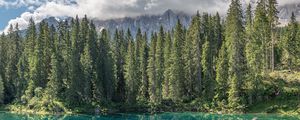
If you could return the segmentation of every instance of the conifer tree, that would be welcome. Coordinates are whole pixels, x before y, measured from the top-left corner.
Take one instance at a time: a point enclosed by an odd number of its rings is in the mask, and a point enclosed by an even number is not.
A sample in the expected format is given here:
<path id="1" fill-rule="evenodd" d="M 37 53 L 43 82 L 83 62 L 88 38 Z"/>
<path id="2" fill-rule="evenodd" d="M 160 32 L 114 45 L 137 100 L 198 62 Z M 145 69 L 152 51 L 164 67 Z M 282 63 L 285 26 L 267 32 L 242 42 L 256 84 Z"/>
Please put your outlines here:
<path id="1" fill-rule="evenodd" d="M 284 57 L 285 60 L 284 61 L 289 69 L 292 69 L 295 64 L 296 66 L 296 60 L 299 59 L 299 54 L 300 52 L 299 47 L 300 49 L 299 34 L 300 34 L 299 29 L 299 25 L 296 20 L 296 17 L 294 13 L 292 13 L 290 22 L 287 28 L 287 31 L 285 35 L 284 42 L 284 52 L 287 54 Z"/>
<path id="2" fill-rule="evenodd" d="M 139 60 L 140 64 L 139 70 L 141 74 L 141 83 L 140 83 L 138 99 L 139 101 L 144 102 L 148 101 L 149 96 L 148 87 L 149 83 L 148 79 L 147 70 L 149 51 L 149 49 L 147 39 L 147 33 L 145 32 L 143 36 L 143 39 L 141 45 L 140 52 L 140 56 Z M 140 32 L 136 33 L 139 34 L 139 33 Z"/>
<path id="3" fill-rule="evenodd" d="M 171 56 L 171 51 L 172 45 L 171 34 L 169 31 L 166 35 L 166 38 L 164 46 L 164 72 L 163 76 L 164 74 L 163 88 L 162 86 L 163 90 L 163 98 L 165 99 L 169 99 L 170 95 L 170 82 L 171 74 L 170 76 L 171 68 L 170 70 L 171 65 L 171 61 L 172 62 L 170 58 Z"/>
<path id="4" fill-rule="evenodd" d="M 114 100 L 117 102 L 125 102 L 125 84 L 124 69 L 125 59 L 124 55 L 127 55 L 124 52 L 124 51 L 127 52 L 127 48 L 123 47 L 125 46 L 124 44 L 125 40 L 123 40 L 123 34 L 117 30 L 116 30 L 114 35 L 113 48 L 114 54 L 113 52 L 115 62 L 116 78 L 116 91 Z"/>
<path id="5" fill-rule="evenodd" d="M 198 11 L 195 17 L 194 15 L 194 17 L 191 24 L 190 31 L 188 31 L 188 39 L 192 39 L 192 52 L 191 50 L 192 56 L 192 65 L 191 65 L 193 73 L 192 72 L 193 76 L 192 81 L 187 88 L 191 89 L 192 97 L 197 98 L 195 97 L 200 97 L 202 96 L 202 92 L 203 84 L 202 86 L 203 81 L 202 66 L 201 62 L 202 52 L 202 46 L 204 43 L 204 39 L 201 39 L 201 18 L 199 13 Z"/>
<path id="6" fill-rule="evenodd" d="M 3 32 L 0 38 L 0 90 L 1 94 L 0 92 L 1 97 L 0 100 L 1 98 L 1 103 L 3 103 L 5 98 L 5 90 L 4 81 L 6 76 L 5 71 L 5 66 L 6 68 L 8 58 L 7 57 L 7 42 L 6 37 L 4 33 Z"/>
<path id="7" fill-rule="evenodd" d="M 238 0 L 232 0 L 227 15 L 226 23 L 225 38 L 227 51 L 228 65 L 228 78 L 229 82 L 228 101 L 228 106 L 231 111 L 236 112 L 243 112 L 245 106 L 244 105 L 244 99 L 242 95 L 242 88 L 244 77 L 244 73 L 245 69 L 244 66 L 245 62 L 244 55 L 244 49 L 243 45 L 244 41 L 244 34 L 243 19 L 240 1 Z"/>
<path id="8" fill-rule="evenodd" d="M 216 70 L 216 90 L 214 99 L 218 106 L 221 107 L 222 107 L 227 104 L 228 94 L 227 95 L 228 87 L 229 87 L 228 84 L 229 84 L 228 79 L 228 62 L 227 55 L 226 46 L 227 45 L 223 44 L 220 50 L 217 61 Z"/>
<path id="9" fill-rule="evenodd" d="M 196 21 L 195 22 L 195 18 L 193 18 L 191 25 L 187 32 L 187 36 L 184 45 L 183 53 L 184 63 L 185 63 L 184 66 L 185 76 L 184 76 L 186 80 L 187 90 L 188 99 L 189 99 L 194 95 L 193 90 L 193 80 L 195 76 L 193 76 L 194 69 L 193 62 L 193 52 L 192 54 L 193 43 L 192 45 L 193 40 L 192 36 L 194 31 L 192 31 L 194 26 Z"/>
<path id="10" fill-rule="evenodd" d="M 59 44 L 56 38 L 55 40 L 55 47 L 54 45 L 52 49 L 51 64 L 51 71 L 49 75 L 49 80 L 50 80 L 47 85 L 50 98 L 55 99 L 61 99 L 63 98 L 62 94 L 63 86 L 63 69 L 62 67 L 63 59 L 61 55 L 61 51 L 59 51 L 58 46 Z"/>
<path id="11" fill-rule="evenodd" d="M 157 101 L 156 90 L 157 83 L 156 78 L 157 78 L 156 75 L 157 75 L 156 72 L 156 66 L 155 62 L 156 56 L 155 58 L 156 53 L 157 37 L 156 33 L 152 33 L 151 36 L 151 41 L 149 55 L 147 70 L 147 71 L 149 78 L 149 94 L 150 100 L 151 102 L 155 102 L 156 99 Z"/>
<path id="12" fill-rule="evenodd" d="M 131 104 L 135 103 L 136 101 L 137 90 L 138 81 L 137 76 L 138 72 L 138 68 L 135 56 L 135 45 L 132 38 L 130 30 L 128 29 L 126 37 L 126 40 L 127 38 L 129 42 L 128 45 L 128 52 L 126 57 L 125 66 L 125 72 L 126 86 L 126 90 L 127 102 Z"/>
<path id="13" fill-rule="evenodd" d="M 18 76 L 16 73 L 17 73 L 17 65 L 19 58 L 19 54 L 22 52 L 19 50 L 20 46 L 20 37 L 18 32 L 18 26 L 14 29 L 12 25 L 11 24 L 8 35 L 9 43 L 8 50 L 7 48 L 8 54 L 7 59 L 9 59 L 9 61 L 8 61 L 5 73 L 6 74 L 6 78 L 4 82 L 4 93 L 5 97 L 4 102 L 7 103 L 11 102 L 15 97 L 16 92 L 16 84 Z"/>
<path id="14" fill-rule="evenodd" d="M 182 45 L 184 42 L 184 32 L 183 27 L 179 20 L 178 21 L 175 28 L 173 45 L 172 46 L 172 51 L 171 58 L 170 58 L 172 61 L 170 69 L 171 69 L 170 76 L 171 74 L 170 83 L 170 98 L 175 101 L 182 101 L 185 95 L 184 71 L 183 69 L 184 65 L 182 55 Z"/>
<path id="15" fill-rule="evenodd" d="M 72 25 L 71 33 L 72 49 L 70 59 L 70 78 L 68 82 L 69 86 L 68 84 L 69 87 L 67 91 L 67 101 L 69 101 L 69 105 L 73 107 L 77 106 L 81 104 L 83 99 L 81 95 L 84 92 L 82 88 L 81 90 L 81 86 L 85 84 L 84 80 L 82 66 L 80 60 L 80 51 L 79 47 L 80 47 L 79 39 L 80 39 L 79 35 L 80 31 L 79 19 L 77 16 L 75 20 L 73 20 Z"/>
<path id="16" fill-rule="evenodd" d="M 278 19 L 278 13 L 279 13 L 277 9 L 277 0 L 268 0 L 268 19 L 269 23 L 270 27 L 269 25 L 271 32 L 271 40 L 270 42 L 271 46 L 270 51 L 269 55 L 270 53 L 270 59 L 269 57 L 270 61 L 270 67 L 271 71 L 274 71 L 275 65 L 275 50 L 276 44 L 275 46 L 276 40 L 276 26 L 277 26 L 279 22 L 278 21 L 279 17 Z"/>
<path id="17" fill-rule="evenodd" d="M 4 99 L 4 85 L 2 84 L 4 84 L 1 77 L 0 78 L 0 103 L 3 103 Z"/>
<path id="18" fill-rule="evenodd" d="M 40 33 L 35 43 L 35 45 L 34 50 L 29 63 L 30 81 L 33 84 L 29 84 L 28 89 L 27 87 L 28 93 L 29 93 L 33 96 L 32 97 L 36 95 L 33 93 L 36 88 L 45 88 L 47 83 L 46 72 L 44 61 L 44 53 L 43 42 L 45 34 L 45 29 L 48 29 L 46 23 L 42 22 L 40 25 L 39 29 Z"/>
<path id="19" fill-rule="evenodd" d="M 25 40 L 26 42 L 23 44 L 25 45 L 24 52 L 22 56 L 23 58 L 22 62 L 24 69 L 22 69 L 24 76 L 24 78 L 27 78 L 28 83 L 25 93 L 22 97 L 25 98 L 22 100 L 27 100 L 33 97 L 33 88 L 34 90 L 33 81 L 29 79 L 31 79 L 32 64 L 33 63 L 34 51 L 36 46 L 37 36 L 35 23 L 33 19 L 32 18 L 29 20 L 29 24 L 28 29 L 26 33 Z M 25 69 L 28 68 L 28 70 Z M 25 77 L 25 76 L 29 76 L 27 77 Z M 20 67 L 18 68 L 21 69 Z M 21 72 L 20 70 L 18 71 Z"/>
<path id="20" fill-rule="evenodd" d="M 154 99 L 150 101 L 159 104 L 162 100 L 162 85 L 164 78 L 163 74 L 164 72 L 164 54 L 163 52 L 165 40 L 165 33 L 163 27 L 161 26 L 159 31 L 156 43 L 155 56 L 155 71 L 156 75 L 155 82 L 156 82 L 155 87 L 155 95 L 154 93 L 155 99 Z"/>
<path id="21" fill-rule="evenodd" d="M 84 98 L 86 102 L 90 102 L 91 100 L 91 98 L 95 97 L 95 100 L 100 101 L 99 97 L 100 98 L 102 98 L 102 79 L 99 77 L 97 77 L 97 71 L 96 62 L 98 53 L 97 51 L 96 42 L 96 38 L 97 38 L 93 32 L 93 28 L 89 28 L 92 27 L 94 25 L 91 22 L 90 27 L 85 25 L 81 26 L 82 27 L 88 27 L 86 28 L 81 28 L 83 31 L 83 29 L 86 30 L 84 34 L 88 34 L 88 36 L 85 40 L 85 46 L 82 54 L 80 59 L 84 73 L 84 79 L 83 79 L 85 84 L 84 85 L 84 94 L 85 98 Z M 95 83 L 94 88 L 94 95 L 93 92 L 93 83 Z"/>
<path id="22" fill-rule="evenodd" d="M 253 23 L 253 28 L 248 29 L 251 27 L 250 22 L 248 22 L 247 29 L 248 40 L 246 44 L 246 55 L 249 72 L 248 73 L 248 79 L 249 81 L 247 85 L 250 91 L 248 100 L 251 105 L 254 102 L 259 101 L 261 100 L 260 93 L 260 87 L 263 74 L 265 74 L 267 70 L 269 65 L 268 62 L 269 61 L 268 57 L 269 55 L 267 51 L 269 51 L 267 42 L 268 44 L 271 38 L 270 34 L 269 23 L 268 19 L 266 15 L 265 5 L 265 1 L 261 0 L 262 1 L 259 1 L 255 11 L 255 17 Z"/>
<path id="23" fill-rule="evenodd" d="M 113 60 L 110 45 L 109 47 L 110 40 L 108 31 L 104 29 L 104 30 L 101 31 L 101 35 L 99 40 L 98 38 L 98 48 L 97 50 L 99 51 L 98 62 L 98 69 L 101 69 L 98 74 L 99 78 L 101 75 L 103 79 L 103 91 L 106 101 L 110 102 L 112 99 L 113 94 L 114 90 L 114 79 L 113 72 L 114 74 L 113 65 Z M 94 33 L 96 36 L 96 32 L 94 28 Z M 100 72 L 101 71 L 103 72 Z"/>
<path id="24" fill-rule="evenodd" d="M 212 61 L 213 63 L 212 54 L 212 43 L 208 37 L 207 35 L 205 41 L 205 42 L 202 47 L 202 58 L 201 62 L 203 69 L 203 78 L 205 81 L 203 83 L 203 89 L 204 87 L 203 95 L 207 97 L 204 98 L 209 101 L 212 99 L 213 95 L 213 85 L 214 83 L 212 69 L 213 66 Z"/>

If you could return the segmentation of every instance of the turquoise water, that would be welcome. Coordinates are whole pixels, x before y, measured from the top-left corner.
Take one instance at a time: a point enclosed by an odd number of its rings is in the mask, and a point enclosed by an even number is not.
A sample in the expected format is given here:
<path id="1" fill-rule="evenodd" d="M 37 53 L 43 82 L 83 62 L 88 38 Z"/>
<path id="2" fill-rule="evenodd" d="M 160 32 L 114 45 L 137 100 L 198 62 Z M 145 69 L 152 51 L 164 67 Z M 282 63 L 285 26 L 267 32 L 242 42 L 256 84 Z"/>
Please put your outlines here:
<path id="1" fill-rule="evenodd" d="M 103 115 L 99 116 L 89 115 L 57 115 L 55 116 L 51 115 L 45 116 L 37 115 L 17 114 L 4 112 L 0 112 L 0 120 L 296 120 L 300 119 L 300 116 L 290 116 L 270 115 L 256 114 L 234 115 L 220 115 L 214 114 L 192 113 L 191 112 L 185 113 L 165 113 L 152 115 L 146 114 L 123 114 Z"/>

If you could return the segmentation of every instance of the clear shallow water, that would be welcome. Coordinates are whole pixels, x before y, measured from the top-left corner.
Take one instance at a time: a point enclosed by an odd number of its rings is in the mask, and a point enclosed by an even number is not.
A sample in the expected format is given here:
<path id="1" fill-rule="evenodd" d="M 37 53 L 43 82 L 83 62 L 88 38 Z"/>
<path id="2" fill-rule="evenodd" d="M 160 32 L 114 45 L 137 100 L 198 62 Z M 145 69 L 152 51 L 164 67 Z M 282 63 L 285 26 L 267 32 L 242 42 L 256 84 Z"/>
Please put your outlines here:
<path id="1" fill-rule="evenodd" d="M 291 116 L 269 115 L 253 114 L 237 115 L 219 115 L 215 114 L 193 113 L 189 112 L 185 113 L 165 113 L 152 115 L 146 114 L 125 114 L 103 115 L 99 116 L 87 115 L 56 115 L 58 116 L 49 115 L 45 116 L 39 115 L 15 114 L 13 113 L 4 112 L 0 112 L 0 120 L 296 120 L 300 120 L 300 116 Z"/>

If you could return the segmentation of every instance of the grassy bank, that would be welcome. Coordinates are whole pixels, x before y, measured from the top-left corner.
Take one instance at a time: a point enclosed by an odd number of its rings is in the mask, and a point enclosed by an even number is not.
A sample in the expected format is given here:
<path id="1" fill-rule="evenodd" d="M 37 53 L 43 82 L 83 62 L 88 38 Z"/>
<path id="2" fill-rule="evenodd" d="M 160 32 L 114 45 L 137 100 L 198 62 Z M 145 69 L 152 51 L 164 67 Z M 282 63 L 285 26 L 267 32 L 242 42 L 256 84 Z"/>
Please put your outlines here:
<path id="1" fill-rule="evenodd" d="M 271 90 L 278 89 L 278 92 L 276 96 L 273 96 L 268 99 L 255 104 L 251 106 L 249 106 L 248 112 L 251 113 L 272 113 L 290 115 L 300 115 L 300 72 L 291 71 L 285 70 L 287 71 L 276 71 L 269 74 L 269 79 L 263 82 L 264 86 L 269 86 Z"/>

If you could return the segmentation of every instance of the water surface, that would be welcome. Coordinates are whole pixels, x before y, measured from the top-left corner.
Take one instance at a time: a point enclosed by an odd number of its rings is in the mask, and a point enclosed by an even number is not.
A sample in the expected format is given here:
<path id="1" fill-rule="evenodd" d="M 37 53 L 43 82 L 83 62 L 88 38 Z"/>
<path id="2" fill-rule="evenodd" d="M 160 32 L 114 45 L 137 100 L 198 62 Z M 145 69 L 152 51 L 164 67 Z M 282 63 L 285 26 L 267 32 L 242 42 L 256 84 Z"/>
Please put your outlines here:
<path id="1" fill-rule="evenodd" d="M 300 119 L 300 116 L 286 116 L 271 114 L 255 114 L 233 115 L 223 115 L 213 114 L 195 113 L 191 112 L 179 113 L 164 113 L 151 115 L 149 114 L 124 114 L 102 115 L 78 115 L 80 114 L 74 115 L 48 115 L 18 114 L 6 112 L 0 112 L 0 120 L 296 120 Z"/>

